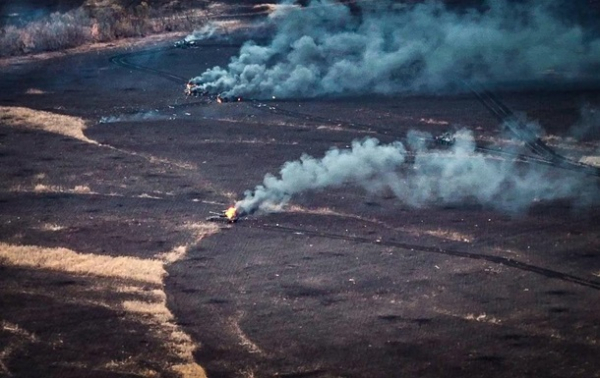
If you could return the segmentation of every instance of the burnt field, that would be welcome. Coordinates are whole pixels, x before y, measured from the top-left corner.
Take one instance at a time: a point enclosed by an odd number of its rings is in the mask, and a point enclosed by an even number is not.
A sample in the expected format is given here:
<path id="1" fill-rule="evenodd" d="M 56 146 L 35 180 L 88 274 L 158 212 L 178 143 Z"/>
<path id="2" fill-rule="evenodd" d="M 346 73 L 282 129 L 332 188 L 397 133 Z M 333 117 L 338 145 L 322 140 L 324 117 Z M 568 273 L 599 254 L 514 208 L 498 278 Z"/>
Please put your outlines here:
<path id="1" fill-rule="evenodd" d="M 208 223 L 204 218 L 231 205 L 270 174 L 305 153 L 319 158 L 332 147 L 348 148 L 353 140 L 374 137 L 385 143 L 405 141 L 409 129 L 437 135 L 463 127 L 471 130 L 484 158 L 515 162 L 519 171 L 538 164 L 555 182 L 583 178 L 597 188 L 597 177 L 541 159 L 499 123 L 496 117 L 471 93 L 442 96 L 370 96 L 218 103 L 211 97 L 184 97 L 185 81 L 210 67 L 226 64 L 240 47 L 226 44 L 208 44 L 188 49 L 172 49 L 167 41 L 156 45 L 85 53 L 2 66 L 0 78 L 0 325 L 0 376 L 112 377 L 157 376 L 214 377 L 592 377 L 600 375 L 600 329 L 598 325 L 600 278 L 600 208 L 592 202 L 584 205 L 572 198 L 536 199 L 522 212 L 509 212 L 469 199 L 412 206 L 386 190 L 371 194 L 353 184 L 301 193 L 279 212 L 253 214 L 233 224 Z M 497 99 L 516 113 L 524 112 L 546 130 L 545 144 L 573 161 L 594 161 L 598 138 L 577 142 L 567 138 L 568 125 L 577 123 L 581 104 L 599 105 L 600 89 L 590 82 L 553 89 L 497 92 Z M 400 171 L 419 169 L 409 157 Z"/>

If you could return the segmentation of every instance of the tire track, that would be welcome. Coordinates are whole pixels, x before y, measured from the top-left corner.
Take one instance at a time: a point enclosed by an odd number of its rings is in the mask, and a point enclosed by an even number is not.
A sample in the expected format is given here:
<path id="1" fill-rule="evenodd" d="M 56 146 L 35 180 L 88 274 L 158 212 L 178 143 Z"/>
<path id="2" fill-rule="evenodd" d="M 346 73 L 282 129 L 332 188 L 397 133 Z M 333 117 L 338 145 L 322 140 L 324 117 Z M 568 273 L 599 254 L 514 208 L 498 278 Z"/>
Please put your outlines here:
<path id="1" fill-rule="evenodd" d="M 166 47 L 160 47 L 116 55 L 109 58 L 111 63 L 121 67 L 131 69 L 142 72 L 151 74 L 160 77 L 178 84 L 184 85 L 187 81 L 185 78 L 165 71 L 158 70 L 153 68 L 132 63 L 128 61 L 128 58 L 147 55 L 150 55 L 174 49 L 171 45 Z"/>
<path id="2" fill-rule="evenodd" d="M 485 261 L 536 274 L 549 278 L 556 279 L 597 290 L 600 290 L 600 282 L 591 280 L 522 262 L 514 259 L 498 256 L 441 248 L 437 247 L 383 240 L 376 241 L 365 237 L 345 235 L 284 226 L 265 224 L 259 225 L 253 224 L 251 228 L 257 228 L 276 232 L 291 233 L 301 233 L 306 236 L 317 237 L 338 240 L 343 240 L 360 244 L 364 243 L 397 248 L 444 255 Z"/>
<path id="3" fill-rule="evenodd" d="M 478 89 L 468 83 L 462 82 L 476 97 L 501 123 L 506 125 L 511 132 L 520 140 L 533 152 L 542 158 L 542 161 L 552 166 L 582 173 L 589 175 L 600 177 L 600 169 L 583 163 L 576 162 L 561 155 L 548 146 L 519 119 L 510 108 L 500 101 L 496 95 L 490 91 L 484 88 Z"/>
<path id="4" fill-rule="evenodd" d="M 495 94 L 483 88 L 478 90 L 470 83 L 462 82 L 480 102 L 502 123 L 506 124 L 510 131 L 530 149 L 538 157 L 511 153 L 479 144 L 476 146 L 476 150 L 483 153 L 512 158 L 522 162 L 549 166 L 600 177 L 600 169 L 589 165 L 573 161 L 559 154 L 549 147 L 533 133 L 526 126 L 514 113 L 511 109 L 499 100 Z M 373 133 L 378 135 L 387 136 L 393 135 L 394 129 L 387 129 L 373 130 L 373 126 L 336 119 L 334 120 L 321 116 L 284 109 L 279 107 L 270 100 L 264 101 L 249 99 L 251 106 L 262 111 L 274 110 L 272 113 L 306 121 L 331 125 L 339 125 L 350 130 Z M 132 63 L 128 59 L 138 56 L 149 55 L 174 49 L 174 45 L 149 49 L 116 55 L 109 58 L 110 62 L 121 67 L 135 70 L 160 77 L 180 85 L 185 85 L 189 79 L 168 72 Z M 238 47 L 242 45 L 236 44 L 215 43 L 209 44 L 195 45 L 200 48 L 221 47 Z M 187 107 L 206 103 L 202 101 L 186 104 L 176 104 L 170 106 L 174 108 Z"/>

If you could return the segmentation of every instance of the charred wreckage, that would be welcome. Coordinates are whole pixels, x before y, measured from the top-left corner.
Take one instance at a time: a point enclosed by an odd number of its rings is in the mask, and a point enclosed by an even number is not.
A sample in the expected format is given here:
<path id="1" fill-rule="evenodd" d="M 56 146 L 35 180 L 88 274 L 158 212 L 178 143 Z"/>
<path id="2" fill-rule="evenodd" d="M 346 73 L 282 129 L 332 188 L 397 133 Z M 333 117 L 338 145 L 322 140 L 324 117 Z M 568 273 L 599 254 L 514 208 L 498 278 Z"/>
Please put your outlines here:
<path id="1" fill-rule="evenodd" d="M 241 218 L 246 215 L 244 209 L 238 209 L 234 206 L 232 206 L 227 209 L 220 212 L 210 212 L 212 215 L 206 218 L 207 221 L 218 222 L 225 222 L 230 224 L 235 223 Z"/>
<path id="2" fill-rule="evenodd" d="M 201 89 L 201 86 L 191 81 L 186 84 L 184 92 L 185 95 L 189 97 L 190 96 L 214 97 L 214 98 L 218 103 L 237 102 L 241 102 L 243 98 L 232 96 L 212 95 L 209 91 Z"/>

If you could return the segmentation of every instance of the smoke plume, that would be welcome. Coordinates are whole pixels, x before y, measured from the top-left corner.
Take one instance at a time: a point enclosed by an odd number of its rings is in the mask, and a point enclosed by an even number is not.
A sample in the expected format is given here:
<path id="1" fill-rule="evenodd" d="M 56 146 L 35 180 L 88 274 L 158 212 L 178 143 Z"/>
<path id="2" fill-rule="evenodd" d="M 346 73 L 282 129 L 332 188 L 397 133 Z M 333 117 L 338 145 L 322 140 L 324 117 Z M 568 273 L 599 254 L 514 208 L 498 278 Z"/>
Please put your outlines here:
<path id="1" fill-rule="evenodd" d="M 580 119 L 570 128 L 570 134 L 578 140 L 600 140 L 600 108 L 595 107 L 588 103 L 583 105 L 580 109 Z"/>
<path id="2" fill-rule="evenodd" d="M 173 117 L 168 115 L 158 113 L 158 109 L 153 111 L 139 112 L 131 114 L 125 114 L 114 116 L 104 116 L 100 118 L 99 123 L 103 124 L 106 123 L 127 122 L 131 122 L 153 120 L 165 120 L 170 119 Z"/>
<path id="3" fill-rule="evenodd" d="M 307 7 L 281 7 L 270 16 L 277 30 L 270 43 L 262 44 L 248 41 L 226 67 L 213 67 L 192 80 L 206 90 L 224 95 L 260 98 L 281 97 L 308 97 L 365 93 L 428 92 L 459 90 L 461 81 L 479 81 L 487 84 L 550 79 L 575 79 L 593 72 L 600 65 L 600 39 L 589 30 L 568 17 L 558 17 L 561 0 L 509 2 L 505 0 L 490 0 L 478 10 L 450 10 L 440 2 L 431 1 L 409 5 L 388 1 L 356 2 L 357 12 L 338 2 L 327 0 L 312 0 Z"/>
<path id="4" fill-rule="evenodd" d="M 407 137 L 408 145 L 415 155 L 414 165 L 409 169 L 404 164 L 407 151 L 401 142 L 385 145 L 372 138 L 353 142 L 351 149 L 343 150 L 332 148 L 320 160 L 304 154 L 299 160 L 285 163 L 277 176 L 266 174 L 262 184 L 245 193 L 245 198 L 237 203 L 236 207 L 244 213 L 252 213 L 256 211 L 272 211 L 281 208 L 296 194 L 307 191 L 315 191 L 347 185 L 360 186 L 372 194 L 390 191 L 403 203 L 415 207 L 473 202 L 502 211 L 513 213 L 525 210 L 534 202 L 542 200 L 571 199 L 578 205 L 590 204 L 598 199 L 598 182 L 578 173 L 563 171 L 557 177 L 555 168 L 529 164 L 519 164 L 512 160 L 501 160 L 477 152 L 472 132 L 463 128 L 453 135 L 454 143 L 451 148 L 444 150 L 428 148 L 426 141 L 432 139 L 428 133 L 412 131 Z"/>
<path id="5" fill-rule="evenodd" d="M 380 145 L 377 139 L 371 138 L 360 141 L 354 141 L 350 150 L 342 150 L 334 148 L 328 151 L 322 159 L 317 159 L 304 154 L 299 160 L 285 163 L 280 172 L 280 179 L 268 173 L 263 180 L 263 184 L 256 187 L 253 192 L 246 192 L 246 198 L 238 203 L 236 207 L 250 213 L 259 210 L 272 210 L 278 208 L 287 203 L 292 196 L 305 191 L 336 187 L 346 184 L 365 184 L 371 182 L 382 182 L 386 174 L 398 168 L 404 163 L 405 155 L 405 149 L 400 142 L 388 145 Z"/>

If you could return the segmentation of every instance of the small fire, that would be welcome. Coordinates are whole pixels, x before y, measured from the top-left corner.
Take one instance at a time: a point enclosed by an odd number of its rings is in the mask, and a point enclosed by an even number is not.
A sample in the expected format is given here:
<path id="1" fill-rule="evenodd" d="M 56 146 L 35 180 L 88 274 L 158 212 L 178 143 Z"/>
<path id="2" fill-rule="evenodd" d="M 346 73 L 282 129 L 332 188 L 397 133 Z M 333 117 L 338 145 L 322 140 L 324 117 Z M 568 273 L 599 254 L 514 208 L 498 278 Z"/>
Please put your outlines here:
<path id="1" fill-rule="evenodd" d="M 232 97 L 217 95 L 216 100 L 219 104 L 231 102 L 241 102 L 244 100 L 240 97 Z"/>
<path id="2" fill-rule="evenodd" d="M 228 208 L 225 212 L 226 217 L 231 221 L 237 218 L 237 210 L 236 208 L 232 206 L 233 207 Z"/>
<path id="3" fill-rule="evenodd" d="M 189 81 L 186 85 L 185 94 L 188 96 L 192 95 L 192 89 L 194 85 L 190 82 Z"/>

